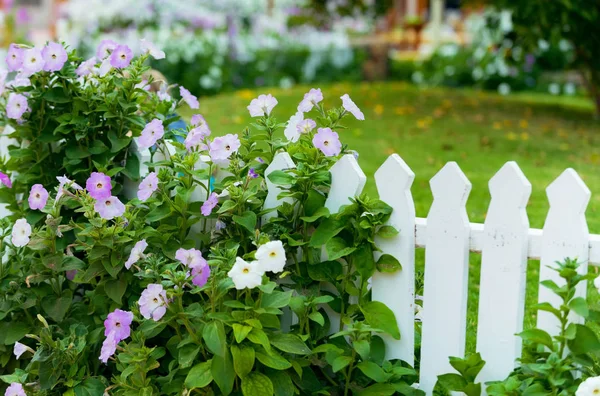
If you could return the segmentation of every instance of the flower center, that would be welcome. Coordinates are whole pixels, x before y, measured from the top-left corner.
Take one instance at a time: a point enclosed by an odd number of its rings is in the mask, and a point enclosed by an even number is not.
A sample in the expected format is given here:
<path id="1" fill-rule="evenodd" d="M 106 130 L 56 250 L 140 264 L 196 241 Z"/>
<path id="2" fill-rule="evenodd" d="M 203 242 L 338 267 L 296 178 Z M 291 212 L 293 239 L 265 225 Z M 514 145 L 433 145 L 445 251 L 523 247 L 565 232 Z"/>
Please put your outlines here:
<path id="1" fill-rule="evenodd" d="M 154 298 L 153 301 L 154 303 L 158 303 L 158 299 L 156 298 Z"/>
<path id="2" fill-rule="evenodd" d="M 105 200 L 105 205 L 108 206 L 112 205 L 111 204 L 111 203 L 108 199 L 106 202 Z"/>
<path id="3" fill-rule="evenodd" d="M 230 145 L 228 145 L 224 148 L 228 151 L 231 149 Z"/>
<path id="4" fill-rule="evenodd" d="M 246 274 L 250 272 L 249 268 L 245 268 L 241 271 Z"/>
<path id="5" fill-rule="evenodd" d="M 103 184 L 101 183 L 99 183 L 95 186 L 99 189 L 101 189 L 103 186 Z"/>
<path id="6" fill-rule="evenodd" d="M 116 327 L 120 327 L 121 325 L 121 323 L 120 322 L 116 322 L 115 325 Z"/>
<path id="7" fill-rule="evenodd" d="M 36 193 L 35 197 L 38 198 L 40 198 L 40 194 L 38 193 Z"/>
<path id="8" fill-rule="evenodd" d="M 126 59 L 126 55 L 125 54 L 121 54 L 120 58 L 121 56 L 121 59 L 125 60 Z"/>
<path id="9" fill-rule="evenodd" d="M 56 54 L 52 54 L 52 59 L 56 59 L 57 58 Z"/>
<path id="10" fill-rule="evenodd" d="M 20 103 L 16 103 L 16 107 L 19 108 L 21 108 L 21 104 Z"/>
<path id="11" fill-rule="evenodd" d="M 33 63 L 34 63 L 38 60 L 36 58 L 32 58 L 31 61 Z"/>
<path id="12" fill-rule="evenodd" d="M 329 142 L 328 141 L 324 141 L 324 145 L 327 146 L 329 145 Z"/>
<path id="13" fill-rule="evenodd" d="M 276 252 L 272 251 L 269 255 L 271 257 L 276 257 L 277 256 Z"/>

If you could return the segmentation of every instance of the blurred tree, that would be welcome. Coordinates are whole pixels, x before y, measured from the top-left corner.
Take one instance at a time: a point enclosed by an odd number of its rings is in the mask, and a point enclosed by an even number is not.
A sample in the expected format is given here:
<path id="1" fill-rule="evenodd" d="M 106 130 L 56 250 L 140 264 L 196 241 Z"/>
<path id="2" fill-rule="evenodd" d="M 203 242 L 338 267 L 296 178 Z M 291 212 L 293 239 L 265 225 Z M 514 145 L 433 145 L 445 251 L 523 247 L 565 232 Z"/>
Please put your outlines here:
<path id="1" fill-rule="evenodd" d="M 470 3 L 488 4 L 501 9 L 511 10 L 515 32 L 525 45 L 536 46 L 539 39 L 555 43 L 563 39 L 569 40 L 575 51 L 575 56 L 569 67 L 579 70 L 585 85 L 596 106 L 597 114 L 600 118 L 600 0 L 471 0 Z"/>

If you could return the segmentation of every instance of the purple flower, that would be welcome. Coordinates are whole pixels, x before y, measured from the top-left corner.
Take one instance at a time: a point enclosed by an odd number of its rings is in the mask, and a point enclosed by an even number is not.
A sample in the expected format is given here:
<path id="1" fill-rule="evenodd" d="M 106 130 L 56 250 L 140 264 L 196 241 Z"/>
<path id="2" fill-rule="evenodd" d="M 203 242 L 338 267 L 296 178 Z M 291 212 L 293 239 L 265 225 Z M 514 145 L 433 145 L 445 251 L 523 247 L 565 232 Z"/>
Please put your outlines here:
<path id="1" fill-rule="evenodd" d="M 138 141 L 138 145 L 141 150 L 151 147 L 160 139 L 164 136 L 164 128 L 163 124 L 161 120 L 155 118 L 145 126 Z"/>
<path id="2" fill-rule="evenodd" d="M 259 177 L 258 172 L 257 174 L 254 168 L 250 168 L 248 172 L 248 177 L 254 179 Z"/>
<path id="3" fill-rule="evenodd" d="M 53 71 L 60 71 L 68 59 L 68 55 L 65 49 L 60 43 L 51 42 L 47 45 L 46 45 L 42 51 L 42 56 L 44 61 L 44 65 L 43 70 L 52 72 Z"/>
<path id="4" fill-rule="evenodd" d="M 140 312 L 144 318 L 156 321 L 160 320 L 164 316 L 166 312 L 167 298 L 166 291 L 164 291 L 163 286 L 159 284 L 149 284 L 145 290 L 142 293 L 138 303 L 139 303 Z"/>
<path id="5" fill-rule="evenodd" d="M 115 195 L 110 197 L 97 200 L 94 205 L 94 209 L 102 218 L 106 220 L 110 220 L 123 215 L 125 211 L 125 206 Z"/>
<path id="6" fill-rule="evenodd" d="M 94 72 L 94 68 L 97 61 L 95 57 L 93 57 L 83 62 L 78 66 L 76 70 L 76 74 L 81 77 L 86 76 Z"/>
<path id="7" fill-rule="evenodd" d="M 203 204 L 201 208 L 201 212 L 203 216 L 209 216 L 218 203 L 218 196 L 217 194 L 213 192 Z"/>
<path id="8" fill-rule="evenodd" d="M 73 281 L 75 277 L 76 276 L 78 271 L 74 269 L 75 270 L 70 270 L 66 271 L 66 278 L 71 281 Z"/>
<path id="9" fill-rule="evenodd" d="M 195 286 L 201 287 L 205 285 L 210 275 L 210 267 L 206 264 L 207 265 L 200 266 L 196 266 L 192 268 L 191 275 L 193 277 L 192 282 Z"/>
<path id="10" fill-rule="evenodd" d="M 229 158 L 232 153 L 236 153 L 239 148 L 241 144 L 236 134 L 227 134 L 227 135 L 220 137 L 215 138 L 212 143 L 210 143 L 209 151 L 210 156 L 213 161 L 225 160 Z"/>
<path id="11" fill-rule="evenodd" d="M 24 390 L 22 385 L 19 383 L 14 382 L 10 384 L 10 385 L 6 390 L 4 396 L 27 396 Z"/>
<path id="12" fill-rule="evenodd" d="M 194 126 L 201 126 L 206 125 L 207 129 L 208 127 L 205 118 L 200 114 L 194 114 L 191 118 L 191 124 Z"/>
<path id="13" fill-rule="evenodd" d="M 220 220 L 217 220 L 215 224 L 215 229 L 216 231 L 220 231 L 226 228 L 226 223 Z"/>
<path id="14" fill-rule="evenodd" d="M 143 254 L 148 245 L 145 239 L 144 239 L 137 242 L 132 249 L 130 253 L 130 255 L 128 259 L 125 263 L 125 268 L 130 269 L 132 265 L 136 263 L 141 259 L 145 257 L 144 254 Z"/>
<path id="15" fill-rule="evenodd" d="M 98 59 L 102 60 L 106 58 L 116 49 L 118 45 L 115 41 L 106 39 L 101 41 L 97 48 L 96 55 Z"/>
<path id="16" fill-rule="evenodd" d="M 9 188 L 12 188 L 12 182 L 9 177 L 9 176 L 2 172 L 0 172 L 0 183 L 4 185 Z"/>
<path id="17" fill-rule="evenodd" d="M 133 313 L 117 309 L 116 310 L 108 314 L 107 318 L 104 322 L 105 331 L 103 335 L 108 336 L 113 332 L 116 343 L 129 337 L 131 331 L 130 327 L 133 320 Z"/>
<path id="18" fill-rule="evenodd" d="M 143 202 L 147 200 L 153 193 L 153 192 L 157 190 L 159 181 L 156 172 L 151 172 L 143 179 L 139 186 L 137 194 L 138 199 Z"/>
<path id="19" fill-rule="evenodd" d="M 205 142 L 206 137 L 210 136 L 210 131 L 206 125 L 206 124 L 196 127 L 189 131 L 184 142 L 186 147 L 188 151 L 199 148 L 203 149 L 207 149 L 208 147 Z"/>
<path id="20" fill-rule="evenodd" d="M 342 100 L 343 108 L 347 111 L 354 115 L 357 120 L 365 120 L 364 115 L 362 112 L 357 106 L 351 99 L 348 94 L 345 94 L 339 98 L 343 99 Z"/>
<path id="21" fill-rule="evenodd" d="M 191 109 L 197 109 L 199 108 L 199 104 L 198 100 L 195 96 L 191 94 L 189 90 L 188 90 L 182 86 L 180 86 L 180 94 L 183 99 L 188 105 Z"/>
<path id="22" fill-rule="evenodd" d="M 126 45 L 118 45 L 112 52 L 110 58 L 110 63 L 113 67 L 118 68 L 124 68 L 130 65 L 130 63 L 133 57 L 133 54 L 130 48 Z"/>
<path id="23" fill-rule="evenodd" d="M 265 95 L 261 94 L 257 98 L 252 100 L 250 104 L 247 108 L 252 118 L 253 117 L 259 117 L 265 115 L 269 116 L 273 109 L 278 103 L 277 99 L 270 94 Z"/>
<path id="24" fill-rule="evenodd" d="M 304 133 L 305 134 L 311 133 L 310 132 L 316 127 L 316 123 L 314 120 L 310 119 L 306 119 L 297 124 L 297 129 L 300 134 Z"/>
<path id="25" fill-rule="evenodd" d="M 15 44 L 11 44 L 8 51 L 6 58 L 6 62 L 8 71 L 17 71 L 23 66 L 24 54 L 25 50 L 19 47 Z"/>
<path id="26" fill-rule="evenodd" d="M 17 26 L 21 26 L 26 24 L 30 22 L 31 19 L 28 12 L 27 8 L 23 7 L 18 7 L 18 8 L 15 14 L 15 19 Z"/>
<path id="27" fill-rule="evenodd" d="M 14 78 L 14 79 L 6 83 L 6 87 L 14 87 L 12 88 L 19 87 L 24 87 L 31 86 L 31 82 L 30 79 L 21 73 L 18 73 Z"/>
<path id="28" fill-rule="evenodd" d="M 45 206 L 47 202 L 48 196 L 48 191 L 44 188 L 42 184 L 36 184 L 32 186 L 30 191 L 29 198 L 28 196 L 29 207 L 34 210 L 42 210 Z"/>
<path id="29" fill-rule="evenodd" d="M 42 55 L 42 51 L 36 47 L 37 48 L 32 48 L 25 51 L 23 61 L 23 66 L 22 73 L 28 77 L 44 69 L 44 60 Z"/>
<path id="30" fill-rule="evenodd" d="M 25 112 L 29 110 L 27 99 L 24 95 L 12 92 L 8 95 L 8 100 L 6 106 L 6 111 L 7 117 L 13 119 L 18 120 L 22 117 Z"/>
<path id="31" fill-rule="evenodd" d="M 199 266 L 203 266 L 208 265 L 206 261 L 203 257 L 201 251 L 194 248 L 188 249 L 179 248 L 176 252 L 175 257 L 180 262 L 184 265 L 190 267 L 188 268 L 193 268 Z"/>
<path id="32" fill-rule="evenodd" d="M 335 156 L 341 153 L 341 143 L 338 134 L 329 128 L 319 128 L 317 133 L 313 138 L 312 142 L 315 147 L 322 151 L 325 156 Z"/>
<path id="33" fill-rule="evenodd" d="M 165 52 L 157 48 L 152 42 L 148 41 L 144 38 L 140 40 L 140 47 L 143 53 L 149 53 L 153 58 L 158 60 L 160 59 L 164 59 L 165 57 Z"/>
<path id="34" fill-rule="evenodd" d="M 264 165 L 265 161 L 260 157 L 256 158 L 256 159 L 259 163 L 263 163 Z"/>
<path id="35" fill-rule="evenodd" d="M 92 198 L 97 200 L 111 197 L 111 192 L 112 188 L 111 181 L 110 177 L 103 173 L 97 172 L 92 172 L 92 173 L 86 182 L 86 189 Z"/>
<path id="36" fill-rule="evenodd" d="M 101 353 L 99 359 L 106 364 L 109 358 L 115 354 L 118 342 L 115 337 L 115 332 L 110 332 L 102 344 Z"/>
<path id="37" fill-rule="evenodd" d="M 304 113 L 310 111 L 316 105 L 323 100 L 323 95 L 320 88 L 312 88 L 309 92 L 305 94 L 303 99 L 298 106 L 297 110 Z"/>

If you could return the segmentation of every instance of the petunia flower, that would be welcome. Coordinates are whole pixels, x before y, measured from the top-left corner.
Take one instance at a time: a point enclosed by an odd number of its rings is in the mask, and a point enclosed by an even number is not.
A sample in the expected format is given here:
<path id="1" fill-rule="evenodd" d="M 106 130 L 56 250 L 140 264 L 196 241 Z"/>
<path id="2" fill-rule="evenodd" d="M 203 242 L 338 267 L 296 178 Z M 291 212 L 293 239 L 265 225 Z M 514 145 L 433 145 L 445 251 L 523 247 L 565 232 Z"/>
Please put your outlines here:
<path id="1" fill-rule="evenodd" d="M 255 256 L 261 268 L 265 271 L 276 273 L 282 272 L 286 262 L 286 255 L 281 241 L 271 241 L 260 246 L 257 250 Z"/>
<path id="2" fill-rule="evenodd" d="M 6 107 L 6 111 L 7 117 L 12 119 L 19 120 L 23 115 L 29 108 L 27 99 L 24 95 L 12 92 L 8 96 Z"/>
<path id="3" fill-rule="evenodd" d="M 113 356 L 116 351 L 117 346 L 118 342 L 116 336 L 114 332 L 110 332 L 103 342 L 99 359 L 106 364 L 111 356 Z"/>
<path id="4" fill-rule="evenodd" d="M 307 134 L 311 132 L 316 126 L 316 122 L 314 120 L 310 119 L 306 119 L 302 121 L 297 125 L 297 131 L 301 134 Z"/>
<path id="5" fill-rule="evenodd" d="M 93 57 L 83 62 L 77 67 L 76 71 L 75 71 L 77 75 L 81 77 L 86 76 L 94 72 L 95 64 L 96 66 L 97 61 L 96 57 Z"/>
<path id="6" fill-rule="evenodd" d="M 199 108 L 199 104 L 198 100 L 195 96 L 191 94 L 189 90 L 188 90 L 182 86 L 180 86 L 180 94 L 183 99 L 188 105 L 191 109 L 197 109 Z"/>
<path id="7" fill-rule="evenodd" d="M 188 151 L 192 151 L 196 149 L 207 150 L 208 146 L 205 141 L 210 134 L 210 130 L 206 127 L 198 126 L 189 131 L 184 141 L 185 146 Z"/>
<path id="8" fill-rule="evenodd" d="M 45 206 L 47 202 L 48 196 L 48 191 L 44 188 L 42 184 L 36 184 L 31 187 L 30 192 L 28 199 L 29 207 L 34 210 L 42 210 Z"/>
<path id="9" fill-rule="evenodd" d="M 130 65 L 130 63 L 133 57 L 133 53 L 130 48 L 126 45 L 118 45 L 112 52 L 110 56 L 110 63 L 113 67 L 118 68 L 124 68 Z"/>
<path id="10" fill-rule="evenodd" d="M 580 384 L 576 392 L 575 391 L 575 396 L 590 396 L 600 394 L 600 376 L 595 376 L 597 377 L 592 377 L 588 378 Z"/>
<path id="11" fill-rule="evenodd" d="M 31 352 L 33 355 L 35 352 L 32 348 L 17 341 L 16 343 L 15 341 L 13 352 L 16 357 L 17 361 L 25 352 Z"/>
<path id="12" fill-rule="evenodd" d="M 108 336 L 113 332 L 116 343 L 129 337 L 131 332 L 131 328 L 130 327 L 133 320 L 133 313 L 128 311 L 124 311 L 116 308 L 113 312 L 109 313 L 107 317 L 104 322 L 105 331 L 103 335 Z"/>
<path id="13" fill-rule="evenodd" d="M 342 100 L 342 104 L 344 109 L 352 114 L 358 120 L 365 120 L 364 115 L 362 112 L 352 100 L 349 96 L 348 94 L 345 94 L 339 98 L 343 99 Z"/>
<path id="14" fill-rule="evenodd" d="M 341 153 L 341 143 L 339 139 L 339 135 L 335 132 L 328 128 L 319 128 L 317 133 L 313 138 L 312 142 L 315 147 L 322 151 L 325 156 L 335 156 Z"/>
<path id="15" fill-rule="evenodd" d="M 65 186 L 67 187 L 71 187 L 75 190 L 80 190 L 84 189 L 81 186 L 67 178 L 66 175 L 62 175 L 64 176 L 57 176 L 57 180 L 59 181 L 59 185 L 57 194 L 55 198 L 55 205 L 57 203 L 64 193 Z"/>
<path id="16" fill-rule="evenodd" d="M 203 204 L 201 208 L 201 212 L 203 216 L 209 216 L 212 212 L 213 209 L 217 206 L 218 202 L 218 195 L 214 192 L 210 194 L 210 195 L 207 199 Z"/>
<path id="17" fill-rule="evenodd" d="M 22 71 L 23 75 L 28 77 L 44 69 L 44 60 L 42 55 L 42 51 L 36 47 L 25 51 L 23 59 L 23 64 Z"/>
<path id="18" fill-rule="evenodd" d="M 159 181 L 156 172 L 150 172 L 141 182 L 137 194 L 138 199 L 143 202 L 145 201 L 157 190 Z"/>
<path id="19" fill-rule="evenodd" d="M 247 262 L 241 258 L 237 257 L 234 265 L 228 273 L 228 275 L 232 280 L 237 290 L 242 290 L 246 288 L 252 289 L 262 284 L 262 277 L 264 273 L 257 261 Z"/>
<path id="20" fill-rule="evenodd" d="M 254 168 L 250 168 L 248 172 L 248 177 L 254 179 L 259 177 L 258 173 L 256 172 Z"/>
<path id="21" fill-rule="evenodd" d="M 127 269 L 130 269 L 132 265 L 136 263 L 141 259 L 145 257 L 143 254 L 148 245 L 145 239 L 142 239 L 135 244 L 130 253 L 128 260 L 124 264 Z"/>
<path id="22" fill-rule="evenodd" d="M 298 130 L 298 125 L 303 119 L 304 115 L 300 110 L 296 114 L 292 115 L 288 121 L 285 129 L 284 134 L 287 139 L 292 142 L 297 142 L 300 137 L 300 133 Z"/>
<path id="23" fill-rule="evenodd" d="M 207 261 L 203 257 L 201 251 L 194 248 L 188 249 L 179 248 L 176 252 L 175 257 L 180 262 L 184 265 L 190 268 L 207 265 Z"/>
<path id="24" fill-rule="evenodd" d="M 125 212 L 125 206 L 116 196 L 112 196 L 108 198 L 103 198 L 96 201 L 94 205 L 94 209 L 103 219 L 107 220 L 111 220 L 117 217 L 122 216 Z"/>
<path id="25" fill-rule="evenodd" d="M 155 118 L 147 124 L 142 131 L 141 135 L 137 142 L 140 149 L 143 150 L 151 147 L 160 139 L 164 136 L 164 129 L 163 122 L 160 120 Z"/>
<path id="26" fill-rule="evenodd" d="M 207 263 L 206 265 L 200 265 L 193 267 L 191 273 L 192 279 L 192 283 L 200 288 L 206 284 L 211 272 L 210 267 Z"/>
<path id="27" fill-rule="evenodd" d="M 203 126 L 205 125 L 208 129 L 207 123 L 204 117 L 200 114 L 194 114 L 191 118 L 191 125 L 196 126 Z"/>
<path id="28" fill-rule="evenodd" d="M 86 181 L 86 189 L 92 198 L 96 199 L 100 199 L 109 198 L 111 195 L 112 186 L 110 177 L 100 172 L 93 172 L 90 176 Z"/>
<path id="29" fill-rule="evenodd" d="M 9 177 L 9 176 L 2 172 L 0 172 L 0 183 L 4 185 L 9 188 L 12 188 L 12 182 Z"/>
<path id="30" fill-rule="evenodd" d="M 277 99 L 270 94 L 265 95 L 261 93 L 257 98 L 253 99 L 247 107 L 252 118 L 253 117 L 259 117 L 265 115 L 269 116 L 273 109 L 278 103 Z"/>
<path id="31" fill-rule="evenodd" d="M 19 71 L 23 65 L 24 56 L 25 50 L 21 48 L 15 44 L 11 44 L 7 53 L 6 58 L 6 62 L 8 71 Z"/>
<path id="32" fill-rule="evenodd" d="M 26 246 L 29 242 L 32 231 L 31 227 L 25 218 L 22 218 L 17 220 L 13 226 L 12 231 L 11 240 L 12 244 L 16 247 L 21 247 Z"/>
<path id="33" fill-rule="evenodd" d="M 51 72 L 61 70 L 64 65 L 68 59 L 68 55 L 65 49 L 61 44 L 55 42 L 51 42 L 46 45 L 42 51 L 42 55 L 44 62 L 43 70 Z"/>
<path id="34" fill-rule="evenodd" d="M 217 220 L 215 224 L 215 229 L 216 231 L 220 231 L 226 228 L 226 223 L 220 220 Z"/>
<path id="35" fill-rule="evenodd" d="M 303 99 L 298 106 L 297 110 L 301 112 L 309 112 L 316 105 L 323 100 L 323 95 L 320 88 L 312 88 L 309 92 L 305 94 Z"/>
<path id="36" fill-rule="evenodd" d="M 102 60 L 106 58 L 117 48 L 118 44 L 114 41 L 109 39 L 106 39 L 101 41 L 97 48 L 96 55 L 98 59 Z"/>
<path id="37" fill-rule="evenodd" d="M 108 58 L 107 58 L 102 61 L 100 66 L 96 72 L 96 74 L 100 77 L 104 77 L 112 68 L 110 57 Z"/>
<path id="38" fill-rule="evenodd" d="M 164 291 L 163 286 L 159 284 L 149 284 L 145 290 L 143 291 L 139 300 L 139 304 L 140 312 L 144 318 L 156 321 L 160 320 L 166 314 L 167 298 L 166 291 Z"/>
<path id="39" fill-rule="evenodd" d="M 157 60 L 166 58 L 165 57 L 165 52 L 157 48 L 153 43 L 149 41 L 144 38 L 143 37 L 140 41 L 140 47 L 143 53 L 149 53 L 153 58 Z"/>
<path id="40" fill-rule="evenodd" d="M 14 382 L 10 384 L 10 385 L 6 390 L 4 396 L 27 396 L 22 385 L 22 384 Z"/>
<path id="41" fill-rule="evenodd" d="M 215 138 L 209 145 L 209 154 L 212 160 L 215 161 L 225 160 L 229 158 L 232 153 L 236 153 L 239 148 L 240 148 L 241 144 L 237 135 L 238 134 L 227 134 L 227 135 L 220 137 Z"/>

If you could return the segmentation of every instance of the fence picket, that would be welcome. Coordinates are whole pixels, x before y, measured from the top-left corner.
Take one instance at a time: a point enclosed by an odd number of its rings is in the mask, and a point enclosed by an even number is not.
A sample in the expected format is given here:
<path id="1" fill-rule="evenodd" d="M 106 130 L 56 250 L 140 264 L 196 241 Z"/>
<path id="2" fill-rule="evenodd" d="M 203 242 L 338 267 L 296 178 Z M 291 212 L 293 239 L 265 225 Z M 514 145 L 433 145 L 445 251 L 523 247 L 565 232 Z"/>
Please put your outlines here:
<path id="1" fill-rule="evenodd" d="M 478 382 L 484 382 L 505 379 L 514 368 L 516 360 L 521 354 L 521 339 L 514 334 L 522 332 L 525 298 L 529 221 L 525 210 L 531 191 L 531 185 L 515 162 L 507 162 L 488 183 L 492 199 L 484 225 L 484 236 L 482 256 L 477 335 L 477 349 L 486 363 L 478 378 Z"/>
<path id="2" fill-rule="evenodd" d="M 439 375 L 454 371 L 447 361 L 449 356 L 463 357 L 465 344 L 469 251 L 469 240 L 470 226 L 465 206 L 471 189 L 471 184 L 455 162 L 449 162 L 431 179 L 430 184 L 434 199 L 427 218 L 427 243 L 425 255 L 425 280 L 421 356 L 420 388 L 430 396 Z"/>
<path id="3" fill-rule="evenodd" d="M 291 198 L 285 198 L 279 199 L 277 198 L 282 190 L 280 186 L 276 185 L 269 180 L 268 175 L 274 171 L 295 168 L 295 164 L 290 156 L 287 152 L 280 152 L 274 156 L 273 160 L 266 169 L 264 174 L 268 192 L 263 208 L 266 209 L 277 208 L 281 203 L 285 202 L 292 203 Z M 277 212 L 273 211 L 264 215 L 262 218 L 262 223 L 264 224 L 268 222 L 270 218 L 277 216 Z"/>
<path id="4" fill-rule="evenodd" d="M 547 266 L 555 267 L 555 261 L 561 261 L 566 258 L 577 258 L 580 263 L 579 272 L 583 274 L 587 273 L 589 250 L 589 233 L 585 216 L 585 212 L 591 196 L 591 192 L 575 171 L 571 167 L 562 173 L 546 190 L 550 206 L 549 212 L 544 225 L 542 241 L 542 250 L 540 266 L 540 281 L 551 280 L 562 286 L 564 283 L 558 274 Z M 555 336 L 560 329 L 558 320 L 550 312 L 540 311 L 538 315 L 537 327 Z M 540 285 L 538 302 L 549 302 L 557 308 L 560 304 L 560 299 L 548 289 Z M 586 281 L 578 284 L 577 296 L 586 297 Z M 582 317 L 572 317 L 571 320 L 575 322 L 582 322 Z"/>
<path id="5" fill-rule="evenodd" d="M 383 336 L 386 344 L 386 358 L 391 359 L 401 359 L 412 365 L 414 364 L 414 313 L 415 275 L 414 271 L 415 257 L 415 208 L 411 192 L 411 187 L 415 177 L 414 173 L 402 159 L 396 154 L 392 154 L 375 173 L 375 179 L 380 198 L 392 207 L 393 211 L 388 224 L 394 227 L 399 231 L 398 235 L 392 238 L 377 238 L 376 242 L 383 254 L 390 254 L 400 261 L 403 269 L 392 274 L 376 272 L 372 279 L 372 298 L 386 304 L 395 314 L 401 335 L 401 340 L 396 340 L 388 336 Z"/>

